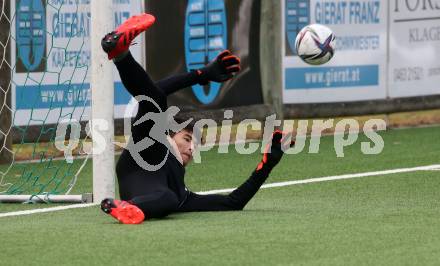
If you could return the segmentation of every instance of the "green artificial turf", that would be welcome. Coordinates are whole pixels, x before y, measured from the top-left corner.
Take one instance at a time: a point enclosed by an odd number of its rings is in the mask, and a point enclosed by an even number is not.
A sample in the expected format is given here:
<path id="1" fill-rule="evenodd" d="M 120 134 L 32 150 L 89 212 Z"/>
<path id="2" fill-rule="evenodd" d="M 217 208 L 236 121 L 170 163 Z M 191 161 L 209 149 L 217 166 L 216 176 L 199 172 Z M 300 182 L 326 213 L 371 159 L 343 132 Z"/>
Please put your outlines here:
<path id="1" fill-rule="evenodd" d="M 0 236 L 2 244 L 0 255 L 0 265 L 258 265 L 440 265 L 440 171 L 418 171 L 408 173 L 351 179 L 274 188 L 262 189 L 242 212 L 196 213 L 174 214 L 164 220 L 151 220 L 135 226 L 121 225 L 95 207 L 24 216 L 0 218 Z M 333 148 L 333 137 L 322 138 L 320 152 L 316 154 L 303 153 L 286 156 L 271 176 L 267 182 L 284 181 L 334 175 L 439 164 L 440 127 L 394 130 L 381 133 L 385 142 L 385 150 L 379 155 L 363 155 L 360 151 L 360 141 L 345 150 L 345 158 L 337 158 Z M 202 154 L 203 164 L 194 164 L 188 168 L 186 180 L 190 188 L 195 191 L 234 187 L 244 181 L 260 159 L 260 155 L 218 154 L 214 151 Z M 31 208 L 51 207 L 55 205 L 40 205 L 0 204 L 0 213 Z M 91 189 L 90 175 L 91 171 L 89 165 L 79 180 L 78 191 Z"/>

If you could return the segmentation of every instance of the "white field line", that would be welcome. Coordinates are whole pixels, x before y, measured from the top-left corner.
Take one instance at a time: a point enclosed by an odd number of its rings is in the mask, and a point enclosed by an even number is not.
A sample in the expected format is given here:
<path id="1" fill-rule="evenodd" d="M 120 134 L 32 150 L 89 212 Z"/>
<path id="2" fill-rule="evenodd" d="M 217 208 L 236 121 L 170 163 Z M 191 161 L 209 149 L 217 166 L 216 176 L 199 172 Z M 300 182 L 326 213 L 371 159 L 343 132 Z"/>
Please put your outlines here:
<path id="1" fill-rule="evenodd" d="M 271 183 L 262 186 L 261 188 L 269 188 L 289 186 L 293 185 L 313 183 L 322 182 L 355 178 L 377 176 L 393 174 L 413 172 L 419 171 L 423 171 L 436 170 L 440 168 L 440 164 L 432 165 L 409 168 L 404 168 L 362 173 L 331 176 L 291 181 Z M 0 218 L 5 217 L 17 216 L 34 214 L 39 213 L 43 213 L 63 210 L 88 207 L 100 205 L 97 203 L 92 203 L 90 204 L 79 204 L 64 206 L 31 210 L 20 211 L 5 213 L 0 213 Z M 227 193 L 232 191 L 236 188 L 230 188 L 228 189 L 224 189 L 207 191 L 203 192 L 196 192 L 202 195 L 222 193 Z"/>
<path id="2" fill-rule="evenodd" d="M 404 168 L 380 171 L 351 174 L 340 175 L 315 178 L 300 180 L 282 182 L 270 183 L 262 186 L 261 188 L 266 188 L 281 187 L 302 184 L 330 181 L 346 179 L 365 177 L 385 175 L 410 172 L 439 169 L 440 165 L 428 165 L 430 166 L 425 166 L 410 168 Z M 226 189 L 215 190 L 203 192 L 199 192 L 199 194 L 209 194 L 224 193 L 233 192 L 234 188 Z"/>
<path id="3" fill-rule="evenodd" d="M 17 216 L 33 214 L 39 213 L 43 213 L 57 211 L 71 209 L 82 208 L 100 205 L 96 203 L 91 203 L 89 204 L 78 204 L 65 206 L 61 206 L 48 208 L 37 209 L 31 210 L 20 211 L 5 213 L 0 213 L 0 218 L 4 217 Z"/>

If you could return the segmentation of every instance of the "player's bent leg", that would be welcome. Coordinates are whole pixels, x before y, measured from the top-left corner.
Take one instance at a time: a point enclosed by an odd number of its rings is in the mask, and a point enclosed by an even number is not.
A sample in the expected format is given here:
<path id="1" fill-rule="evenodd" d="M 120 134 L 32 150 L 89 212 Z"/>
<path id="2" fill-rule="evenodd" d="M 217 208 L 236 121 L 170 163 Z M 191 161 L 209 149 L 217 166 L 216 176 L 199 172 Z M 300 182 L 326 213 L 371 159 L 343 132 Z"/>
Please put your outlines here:
<path id="1" fill-rule="evenodd" d="M 130 200 L 130 202 L 140 208 L 145 214 L 149 218 L 163 218 L 174 212 L 178 209 L 179 203 L 178 197 L 174 192 L 167 188 L 161 188 L 144 195 L 135 197 Z"/>
<path id="2" fill-rule="evenodd" d="M 130 93 L 134 97 L 141 95 L 147 96 L 151 98 L 162 108 L 166 108 L 166 96 L 162 90 L 157 87 L 143 67 L 135 60 L 129 51 L 128 54 L 121 60 L 115 63 L 124 86 Z"/>
<path id="3" fill-rule="evenodd" d="M 127 201 L 141 209 L 144 213 L 146 218 L 162 218 L 175 211 L 179 204 L 178 196 L 168 187 L 167 177 L 160 171 L 156 172 L 140 171 L 130 172 L 131 164 L 128 160 L 125 160 L 127 154 L 124 151 L 119 160 L 117 170 L 120 198 Z"/>
<path id="4" fill-rule="evenodd" d="M 157 190 L 144 195 L 135 197 L 129 201 L 115 200 L 110 198 L 104 199 L 101 203 L 101 209 L 106 213 L 117 219 L 120 223 L 127 224 L 139 224 L 148 219 L 153 218 L 163 218 L 174 212 L 178 209 L 179 203 L 178 199 L 175 193 L 168 189 L 163 189 Z"/>

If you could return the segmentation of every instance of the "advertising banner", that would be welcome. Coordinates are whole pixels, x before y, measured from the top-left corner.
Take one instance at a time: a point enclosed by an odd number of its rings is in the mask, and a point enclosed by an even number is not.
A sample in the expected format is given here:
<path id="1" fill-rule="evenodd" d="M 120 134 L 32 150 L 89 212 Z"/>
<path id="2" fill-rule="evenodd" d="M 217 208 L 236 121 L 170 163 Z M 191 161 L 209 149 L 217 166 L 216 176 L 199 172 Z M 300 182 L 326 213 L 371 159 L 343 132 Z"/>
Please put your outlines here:
<path id="1" fill-rule="evenodd" d="M 15 112 L 14 125 L 43 124 L 57 123 L 62 118 L 72 116 L 76 119 L 89 119 L 91 95 L 89 82 L 91 69 L 90 32 L 90 0 L 78 1 L 42 0 L 14 0 L 11 5 L 11 17 L 15 18 L 11 23 L 11 32 L 14 42 L 12 46 L 12 60 L 11 64 L 14 68 L 12 75 L 12 105 Z M 125 1 L 114 1 L 115 8 L 114 21 L 115 27 L 131 16 L 141 12 L 141 0 L 129 0 Z M 115 115 L 118 119 L 125 112 L 121 111 L 131 98 L 124 88 L 115 69 Z M 141 45 L 131 47 L 132 54 L 140 61 L 142 53 Z"/>
<path id="2" fill-rule="evenodd" d="M 169 97 L 169 104 L 178 106 L 185 110 L 213 109 L 262 103 L 262 98 L 259 59 L 260 38 L 259 34 L 260 16 L 260 0 L 185 0 L 181 1 L 167 0 L 147 0 L 145 9 L 157 17 L 156 23 L 147 33 L 146 48 L 147 70 L 154 80 L 159 80 L 175 74 L 182 73 L 203 67 L 216 57 L 222 51 L 227 49 L 241 58 L 242 70 L 232 79 L 221 84 L 212 82 L 205 86 L 195 85 L 191 87 L 177 92 Z"/>
<path id="3" fill-rule="evenodd" d="M 391 98 L 440 94 L 440 1 L 415 1 L 393 0 L 390 4 L 390 51 L 389 86 L 389 92 Z"/>
<path id="4" fill-rule="evenodd" d="M 387 23 L 387 1 L 368 0 L 283 0 L 283 25 L 282 29 L 283 37 L 283 99 L 284 103 L 309 103 L 342 102 L 376 99 L 382 99 L 386 97 Z M 312 66 L 305 63 L 295 54 L 295 41 L 297 34 L 304 26 L 315 23 L 322 24 L 330 27 L 336 36 L 336 53 L 329 63 L 319 66 Z"/>

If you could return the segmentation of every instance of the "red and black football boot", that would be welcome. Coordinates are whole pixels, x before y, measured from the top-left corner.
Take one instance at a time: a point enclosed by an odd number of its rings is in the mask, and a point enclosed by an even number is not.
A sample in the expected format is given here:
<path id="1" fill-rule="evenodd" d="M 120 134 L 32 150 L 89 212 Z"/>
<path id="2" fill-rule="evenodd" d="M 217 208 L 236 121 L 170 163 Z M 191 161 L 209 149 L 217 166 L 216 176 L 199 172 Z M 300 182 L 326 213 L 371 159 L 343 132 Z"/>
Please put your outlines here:
<path id="1" fill-rule="evenodd" d="M 143 222 L 145 218 L 145 216 L 141 209 L 134 205 L 126 201 L 116 200 L 110 198 L 106 198 L 101 203 L 101 209 L 106 213 L 110 215 L 116 219 L 121 223 L 126 224 L 139 224 Z"/>
<path id="2" fill-rule="evenodd" d="M 102 39 L 101 44 L 102 48 L 108 55 L 109 61 L 124 52 L 128 50 L 131 43 L 139 34 L 145 31 L 155 23 L 155 17 L 149 14 L 145 13 L 137 16 L 133 16 L 128 19 L 122 24 L 114 31 L 108 34 Z"/>

